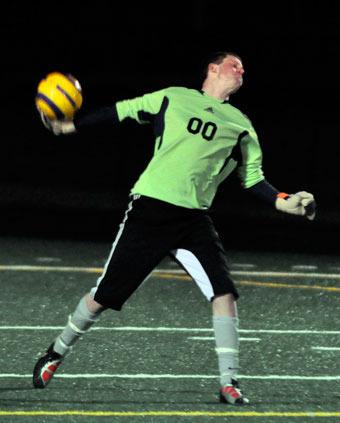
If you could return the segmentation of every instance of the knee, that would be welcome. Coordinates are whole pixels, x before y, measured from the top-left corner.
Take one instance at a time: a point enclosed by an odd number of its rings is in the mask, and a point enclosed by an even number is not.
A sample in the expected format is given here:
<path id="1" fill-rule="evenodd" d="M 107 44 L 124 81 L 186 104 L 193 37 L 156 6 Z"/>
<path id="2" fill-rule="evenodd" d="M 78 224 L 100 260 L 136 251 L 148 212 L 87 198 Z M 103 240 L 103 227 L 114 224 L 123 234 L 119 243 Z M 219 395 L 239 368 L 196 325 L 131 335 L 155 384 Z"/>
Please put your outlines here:
<path id="1" fill-rule="evenodd" d="M 89 311 L 94 314 L 98 314 L 104 311 L 104 307 L 100 304 L 94 300 L 90 294 L 85 295 L 85 299 L 86 305 Z"/>
<path id="2" fill-rule="evenodd" d="M 212 301 L 213 313 L 216 315 L 224 315 L 233 317 L 237 317 L 237 311 L 235 298 L 233 294 L 229 293 L 230 294 L 219 295 L 221 296 L 215 296 Z"/>
<path id="3" fill-rule="evenodd" d="M 234 295 L 231 293 L 227 293 L 229 294 L 226 294 L 214 296 L 212 300 L 213 304 L 217 304 L 219 303 L 224 304 L 222 303 L 227 304 L 233 303 L 236 301 Z"/>

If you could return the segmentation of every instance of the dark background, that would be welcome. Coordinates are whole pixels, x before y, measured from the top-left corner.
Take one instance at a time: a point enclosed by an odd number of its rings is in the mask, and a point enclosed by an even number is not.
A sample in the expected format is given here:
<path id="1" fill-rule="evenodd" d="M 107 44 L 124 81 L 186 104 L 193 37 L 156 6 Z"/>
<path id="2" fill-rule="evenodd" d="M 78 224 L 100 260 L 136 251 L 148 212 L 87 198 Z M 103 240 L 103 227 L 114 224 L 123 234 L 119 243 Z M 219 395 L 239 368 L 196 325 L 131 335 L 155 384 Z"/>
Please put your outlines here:
<path id="1" fill-rule="evenodd" d="M 55 137 L 42 126 L 34 106 L 34 100 L 37 84 L 50 71 L 71 72 L 80 82 L 83 89 L 84 102 L 81 113 L 130 97 L 171 85 L 181 85 L 200 88 L 199 66 L 209 52 L 219 50 L 230 50 L 241 54 L 245 68 L 244 87 L 230 101 L 250 117 L 258 133 L 264 153 L 263 168 L 267 179 L 280 190 L 290 192 L 305 190 L 314 193 L 318 203 L 318 218 L 312 223 L 300 218 L 281 214 L 252 198 L 240 186 L 236 178 L 230 178 L 221 187 L 212 209 L 216 224 L 228 248 L 284 249 L 320 253 L 338 250 L 339 213 L 340 195 L 338 188 L 339 170 L 339 56 L 340 18 L 336 1 L 231 2 L 198 0 L 163 2 L 130 2 L 125 4 L 110 1 L 57 3 L 49 6 L 46 2 L 10 2 L 1 19 L 1 109 L 0 230 L 3 235 L 74 237 L 111 240 L 124 210 L 130 188 L 152 155 L 153 145 L 151 128 L 131 123 L 109 128 L 94 129 L 82 134 Z"/>

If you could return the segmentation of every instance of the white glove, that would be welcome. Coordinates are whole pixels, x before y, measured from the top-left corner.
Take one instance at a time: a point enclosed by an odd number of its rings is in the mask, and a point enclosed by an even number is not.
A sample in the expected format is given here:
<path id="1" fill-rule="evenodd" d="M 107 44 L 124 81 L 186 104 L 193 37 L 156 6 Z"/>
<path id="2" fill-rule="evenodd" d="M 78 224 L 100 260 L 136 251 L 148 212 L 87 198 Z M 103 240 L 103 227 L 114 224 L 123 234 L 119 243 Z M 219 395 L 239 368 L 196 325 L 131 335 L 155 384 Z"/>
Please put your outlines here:
<path id="1" fill-rule="evenodd" d="M 303 216 L 307 216 L 307 219 L 312 220 L 315 218 L 316 210 L 316 205 L 313 194 L 303 191 L 291 195 L 287 195 L 284 199 L 280 196 L 276 199 L 275 206 L 277 210 L 291 214 Z"/>
<path id="2" fill-rule="evenodd" d="M 39 111 L 41 119 L 45 127 L 56 135 L 64 134 L 68 134 L 76 131 L 76 129 L 74 123 L 70 120 L 51 120 L 46 117 L 41 111 Z"/>

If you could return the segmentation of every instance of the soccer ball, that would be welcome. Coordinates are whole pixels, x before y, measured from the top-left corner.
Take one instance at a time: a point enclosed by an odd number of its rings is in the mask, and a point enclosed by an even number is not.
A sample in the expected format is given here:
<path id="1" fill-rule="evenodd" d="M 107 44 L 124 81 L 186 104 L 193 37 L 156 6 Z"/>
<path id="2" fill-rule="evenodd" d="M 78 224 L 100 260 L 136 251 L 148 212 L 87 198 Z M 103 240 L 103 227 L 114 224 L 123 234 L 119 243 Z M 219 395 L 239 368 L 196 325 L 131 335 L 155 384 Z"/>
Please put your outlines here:
<path id="1" fill-rule="evenodd" d="M 58 72 L 53 72 L 48 74 L 45 78 L 41 80 L 38 86 L 35 101 L 36 107 L 50 120 L 72 119 L 76 111 L 79 110 L 82 104 L 82 90 L 79 82 L 71 75 Z"/>

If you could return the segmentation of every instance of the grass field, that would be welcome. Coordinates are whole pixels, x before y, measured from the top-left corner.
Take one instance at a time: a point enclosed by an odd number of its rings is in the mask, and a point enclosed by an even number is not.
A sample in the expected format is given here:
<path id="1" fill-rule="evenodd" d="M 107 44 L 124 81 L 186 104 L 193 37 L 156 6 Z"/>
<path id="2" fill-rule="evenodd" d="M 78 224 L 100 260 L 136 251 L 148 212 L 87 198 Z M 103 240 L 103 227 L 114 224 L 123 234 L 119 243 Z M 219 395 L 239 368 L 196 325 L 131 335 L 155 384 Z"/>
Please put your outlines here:
<path id="1" fill-rule="evenodd" d="M 218 373 L 211 322 L 211 307 L 193 282 L 172 262 L 164 260 L 131 298 L 121 312 L 106 311 L 96 325 L 75 347 L 50 385 L 44 390 L 34 390 L 32 386 L 32 370 L 36 360 L 62 329 L 81 296 L 93 286 L 103 267 L 111 245 L 101 242 L 91 242 L 12 238 L 0 238 L 0 283 L 1 289 L 0 422 L 140 422 L 197 422 L 220 421 L 251 422 L 303 422 L 340 421 L 340 264 L 337 257 L 270 253 L 228 252 L 231 270 L 240 292 L 239 308 L 241 335 L 241 385 L 252 403 L 243 409 L 218 403 Z"/>

